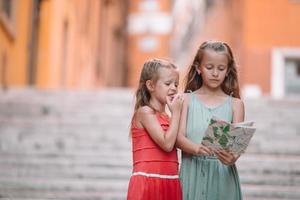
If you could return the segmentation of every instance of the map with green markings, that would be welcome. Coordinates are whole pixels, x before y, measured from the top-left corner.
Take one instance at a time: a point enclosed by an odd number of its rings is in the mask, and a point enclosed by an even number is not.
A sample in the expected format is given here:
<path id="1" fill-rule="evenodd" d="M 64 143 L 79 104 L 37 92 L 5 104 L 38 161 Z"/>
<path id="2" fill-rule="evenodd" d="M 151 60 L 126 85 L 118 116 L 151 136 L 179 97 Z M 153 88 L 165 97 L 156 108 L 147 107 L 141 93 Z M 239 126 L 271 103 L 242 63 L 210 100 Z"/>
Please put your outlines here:
<path id="1" fill-rule="evenodd" d="M 213 117 L 210 121 L 209 125 L 203 137 L 202 144 L 208 147 L 213 150 L 226 150 L 234 154 L 240 154 L 244 153 L 256 129 L 253 122 L 230 123 Z"/>

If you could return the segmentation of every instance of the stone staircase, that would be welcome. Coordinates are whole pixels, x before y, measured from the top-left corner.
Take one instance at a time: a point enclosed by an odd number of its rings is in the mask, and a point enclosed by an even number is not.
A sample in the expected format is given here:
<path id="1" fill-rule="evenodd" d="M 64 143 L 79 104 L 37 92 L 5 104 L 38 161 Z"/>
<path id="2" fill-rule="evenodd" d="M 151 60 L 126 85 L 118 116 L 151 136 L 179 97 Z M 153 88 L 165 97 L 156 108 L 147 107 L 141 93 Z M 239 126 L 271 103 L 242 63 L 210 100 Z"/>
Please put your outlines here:
<path id="1" fill-rule="evenodd" d="M 237 163 L 242 184 L 242 189 L 246 199 L 252 200 L 265 199 L 269 200 L 286 199 L 300 199 L 300 116 L 300 98 L 295 97 L 282 100 L 274 100 L 266 98 L 258 100 L 250 100 L 246 101 L 246 120 L 255 120 L 256 124 L 257 130 L 249 146 L 246 154 L 241 157 Z"/>
<path id="2" fill-rule="evenodd" d="M 51 199 L 62 200 L 125 199 L 131 170 L 131 144 L 128 136 L 129 126 L 133 105 L 133 94 L 131 90 L 114 88 L 97 91 L 44 91 L 29 89 L 15 89 L 0 93 L 0 199 L 15 200 L 37 200 Z M 246 153 L 237 162 L 245 200 L 270 200 L 287 199 L 291 200 L 300 199 L 300 149 L 299 145 L 300 133 L 300 99 L 288 99 L 277 101 L 266 98 L 258 100 L 246 100 L 247 119 L 256 121 L 257 130 Z"/>
<path id="3" fill-rule="evenodd" d="M 132 112 L 133 94 L 128 90 L 115 89 L 92 92 L 66 92 L 23 90 L 15 90 L 1 93 L 0 106 L 0 199 L 85 199 L 89 200 L 96 199 L 125 199 L 131 169 L 131 147 L 128 135 L 130 118 Z"/>

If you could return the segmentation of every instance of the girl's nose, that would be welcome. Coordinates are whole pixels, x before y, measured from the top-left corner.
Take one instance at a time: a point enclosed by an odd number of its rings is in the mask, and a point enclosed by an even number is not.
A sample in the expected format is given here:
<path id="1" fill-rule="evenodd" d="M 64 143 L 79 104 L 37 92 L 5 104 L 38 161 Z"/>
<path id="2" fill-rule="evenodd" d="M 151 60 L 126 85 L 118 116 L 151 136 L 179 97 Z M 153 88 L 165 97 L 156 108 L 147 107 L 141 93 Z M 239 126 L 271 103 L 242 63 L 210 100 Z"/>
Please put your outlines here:
<path id="1" fill-rule="evenodd" d="M 213 71 L 213 76 L 218 76 L 218 71 L 219 70 L 215 69 Z"/>
<path id="2" fill-rule="evenodd" d="M 171 88 L 172 90 L 176 90 L 177 88 L 175 84 L 172 84 Z"/>

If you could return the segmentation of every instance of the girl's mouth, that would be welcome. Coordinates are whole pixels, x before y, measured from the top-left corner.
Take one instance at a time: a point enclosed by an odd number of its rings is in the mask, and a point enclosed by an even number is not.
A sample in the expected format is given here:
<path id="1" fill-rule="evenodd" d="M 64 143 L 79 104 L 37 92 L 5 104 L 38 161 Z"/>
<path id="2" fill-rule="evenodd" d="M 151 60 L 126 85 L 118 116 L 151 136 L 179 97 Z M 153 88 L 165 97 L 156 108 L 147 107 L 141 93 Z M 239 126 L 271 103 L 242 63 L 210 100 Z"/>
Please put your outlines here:
<path id="1" fill-rule="evenodd" d="M 169 99 L 172 101 L 174 99 L 175 95 L 173 93 L 172 95 L 168 95 Z"/>

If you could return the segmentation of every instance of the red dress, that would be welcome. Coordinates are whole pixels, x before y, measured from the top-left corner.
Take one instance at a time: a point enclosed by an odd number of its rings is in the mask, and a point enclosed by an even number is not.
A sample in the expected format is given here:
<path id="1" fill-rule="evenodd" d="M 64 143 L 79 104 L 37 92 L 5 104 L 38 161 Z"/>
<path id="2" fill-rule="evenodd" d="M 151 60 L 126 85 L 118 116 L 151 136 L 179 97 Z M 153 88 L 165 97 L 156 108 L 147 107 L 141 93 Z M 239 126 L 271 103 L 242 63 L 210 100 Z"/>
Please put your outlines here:
<path id="1" fill-rule="evenodd" d="M 151 138 L 147 131 L 143 128 L 138 128 L 133 122 L 131 127 L 132 137 L 133 165 L 133 173 L 130 179 L 127 197 L 127 200 L 182 200 L 182 194 L 180 182 L 178 176 L 178 160 L 176 148 L 175 148 L 170 152 L 166 152 L 159 147 Z M 166 131 L 169 127 L 169 118 L 161 113 L 157 113 L 157 118 L 160 123 L 163 130 Z"/>

